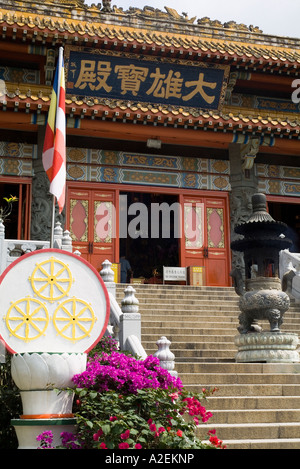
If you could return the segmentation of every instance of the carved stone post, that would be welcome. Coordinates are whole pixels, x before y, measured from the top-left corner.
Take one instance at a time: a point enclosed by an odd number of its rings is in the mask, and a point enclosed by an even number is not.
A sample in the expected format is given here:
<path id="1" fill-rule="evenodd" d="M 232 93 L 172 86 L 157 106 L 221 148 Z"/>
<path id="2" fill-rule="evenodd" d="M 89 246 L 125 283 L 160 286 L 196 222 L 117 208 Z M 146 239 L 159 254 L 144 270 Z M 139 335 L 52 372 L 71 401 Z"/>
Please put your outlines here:
<path id="1" fill-rule="evenodd" d="M 115 299 L 116 296 L 116 285 L 114 281 L 114 273 L 112 269 L 111 268 L 112 263 L 108 260 L 105 260 L 102 264 L 102 269 L 100 272 L 101 277 L 104 282 L 106 286 L 108 291 L 112 294 Z"/>
<path id="2" fill-rule="evenodd" d="M 158 347 L 158 351 L 153 355 L 158 358 L 160 362 L 160 366 L 165 369 L 173 376 L 177 376 L 177 372 L 174 370 L 175 366 L 175 355 L 170 351 L 170 347 L 171 343 L 165 336 L 163 336 L 155 343 Z"/>
<path id="3" fill-rule="evenodd" d="M 62 243 L 62 249 L 69 252 L 72 252 L 72 239 L 68 230 L 66 230 L 63 232 Z"/>
<path id="4" fill-rule="evenodd" d="M 121 302 L 121 308 L 123 313 L 121 317 L 120 326 L 120 347 L 122 350 L 126 349 L 126 342 L 128 337 L 132 335 L 137 337 L 138 340 L 141 341 L 141 316 L 139 312 L 139 302 L 135 295 L 135 290 L 132 286 L 128 286 L 124 291 L 125 295 Z"/>

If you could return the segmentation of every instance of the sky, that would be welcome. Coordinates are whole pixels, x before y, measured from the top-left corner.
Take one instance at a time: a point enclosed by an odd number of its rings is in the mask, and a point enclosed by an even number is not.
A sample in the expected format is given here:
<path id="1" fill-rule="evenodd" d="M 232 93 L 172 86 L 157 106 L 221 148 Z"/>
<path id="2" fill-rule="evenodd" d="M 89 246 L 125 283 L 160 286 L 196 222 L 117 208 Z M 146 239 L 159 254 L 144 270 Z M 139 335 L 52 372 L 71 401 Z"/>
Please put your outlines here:
<path id="1" fill-rule="evenodd" d="M 257 26 L 266 34 L 281 36 L 287 36 L 291 38 L 300 38 L 300 0 L 253 0 L 249 1 L 241 0 L 212 0 L 208 1 L 196 0 L 157 0 L 112 0 L 112 5 L 123 8 L 125 12 L 131 6 L 143 9 L 144 6 L 149 6 L 165 11 L 164 6 L 175 9 L 180 15 L 183 12 L 187 13 L 189 19 L 195 16 L 199 19 L 204 17 L 208 17 L 212 20 L 218 20 L 223 23 L 229 21 L 235 21 L 242 24 Z M 90 5 L 93 3 L 97 4 L 99 0 L 85 0 L 85 4 Z"/>

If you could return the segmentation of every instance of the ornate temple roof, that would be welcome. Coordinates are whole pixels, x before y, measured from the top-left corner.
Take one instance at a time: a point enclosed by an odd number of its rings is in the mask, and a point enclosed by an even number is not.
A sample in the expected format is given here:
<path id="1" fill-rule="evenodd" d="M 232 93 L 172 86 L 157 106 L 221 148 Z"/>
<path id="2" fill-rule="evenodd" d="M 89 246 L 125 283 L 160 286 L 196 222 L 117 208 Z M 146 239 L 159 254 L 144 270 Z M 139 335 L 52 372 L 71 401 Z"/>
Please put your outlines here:
<path id="1" fill-rule="evenodd" d="M 296 39 L 266 35 L 256 26 L 248 26 L 231 21 L 224 23 L 213 21 L 206 17 L 197 20 L 193 18 L 189 19 L 187 14 L 179 15 L 174 9 L 167 7 L 163 11 L 146 6 L 142 9 L 136 8 L 131 8 L 127 11 L 117 7 L 88 6 L 81 0 L 51 0 L 44 2 L 34 2 L 27 0 L 0 0 L 0 25 L 7 35 L 9 29 L 14 27 L 16 35 L 18 29 L 26 30 L 26 36 L 33 39 L 35 43 L 39 40 L 44 43 L 53 41 L 53 36 L 66 42 L 77 37 L 76 42 L 80 44 L 94 43 L 98 40 L 118 41 L 133 46 L 136 52 L 149 48 L 158 47 L 151 52 L 169 53 L 173 50 L 175 55 L 180 51 L 180 55 L 186 55 L 191 56 L 202 53 L 210 59 L 223 60 L 229 63 L 234 63 L 249 67 L 254 70 L 266 68 L 271 71 L 282 69 L 282 73 L 286 72 L 293 73 L 300 64 L 300 39 Z M 110 1 L 104 1 L 103 4 L 110 4 Z"/>
<path id="2" fill-rule="evenodd" d="M 12 0 L 0 0 L 0 33 L 6 42 L 17 43 L 33 53 L 45 54 L 48 46 L 71 45 L 101 48 L 108 50 L 194 61 L 204 60 L 212 64 L 230 65 L 236 74 L 234 81 L 250 81 L 260 85 L 262 73 L 268 76 L 266 87 L 283 79 L 285 88 L 291 87 L 292 80 L 298 77 L 300 62 L 300 39 L 266 35 L 256 26 L 248 26 L 231 22 L 223 23 L 206 18 L 189 18 L 187 14 L 180 14 L 168 7 L 163 11 L 148 6 L 141 8 L 131 8 L 127 11 L 112 5 L 110 1 L 103 1 L 102 4 L 87 6 L 83 0 L 50 0 L 46 1 Z M 67 96 L 67 114 L 81 118 L 100 116 L 104 119 L 137 122 L 145 122 L 161 125 L 219 131 L 257 132 L 270 136 L 283 136 L 299 139 L 300 107 L 291 103 L 291 109 L 285 109 L 279 101 L 271 100 L 268 107 L 256 109 L 250 99 L 246 100 L 241 96 L 236 103 L 232 103 L 229 96 L 220 111 L 205 111 L 193 108 L 173 108 L 124 100 L 79 99 L 75 96 Z M 50 99 L 51 87 L 44 85 L 27 85 L 19 83 L 8 83 L 3 108 L 43 112 L 48 110 Z"/>

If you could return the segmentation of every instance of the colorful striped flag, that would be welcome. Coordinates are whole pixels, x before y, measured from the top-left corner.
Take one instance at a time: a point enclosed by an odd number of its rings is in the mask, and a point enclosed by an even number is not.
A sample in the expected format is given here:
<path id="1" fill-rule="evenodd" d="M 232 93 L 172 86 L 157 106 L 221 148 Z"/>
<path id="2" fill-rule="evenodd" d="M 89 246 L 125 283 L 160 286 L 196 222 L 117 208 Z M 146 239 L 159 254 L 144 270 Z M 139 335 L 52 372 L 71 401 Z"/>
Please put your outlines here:
<path id="1" fill-rule="evenodd" d="M 66 142 L 65 99 L 65 82 L 64 69 L 63 48 L 60 46 L 59 53 L 58 63 L 55 75 L 46 130 L 42 157 L 44 169 L 46 172 L 50 182 L 50 193 L 56 197 L 60 213 L 62 212 L 65 202 L 66 172 Z"/>

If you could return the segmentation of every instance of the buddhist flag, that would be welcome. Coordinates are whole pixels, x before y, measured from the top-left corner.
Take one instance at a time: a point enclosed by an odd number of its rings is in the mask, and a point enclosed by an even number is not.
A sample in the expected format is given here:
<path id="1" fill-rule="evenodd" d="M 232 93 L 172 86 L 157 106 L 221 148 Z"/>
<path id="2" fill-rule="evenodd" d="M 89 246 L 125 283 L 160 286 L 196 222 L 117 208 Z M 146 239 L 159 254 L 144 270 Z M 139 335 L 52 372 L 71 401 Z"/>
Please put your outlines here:
<path id="1" fill-rule="evenodd" d="M 61 46 L 59 53 L 58 63 L 55 75 L 47 124 L 46 129 L 42 158 L 44 167 L 50 182 L 50 193 L 56 197 L 60 213 L 62 212 L 65 202 L 66 170 L 66 151 L 65 136 L 66 132 L 65 109 L 65 81 L 64 70 L 63 49 Z"/>

